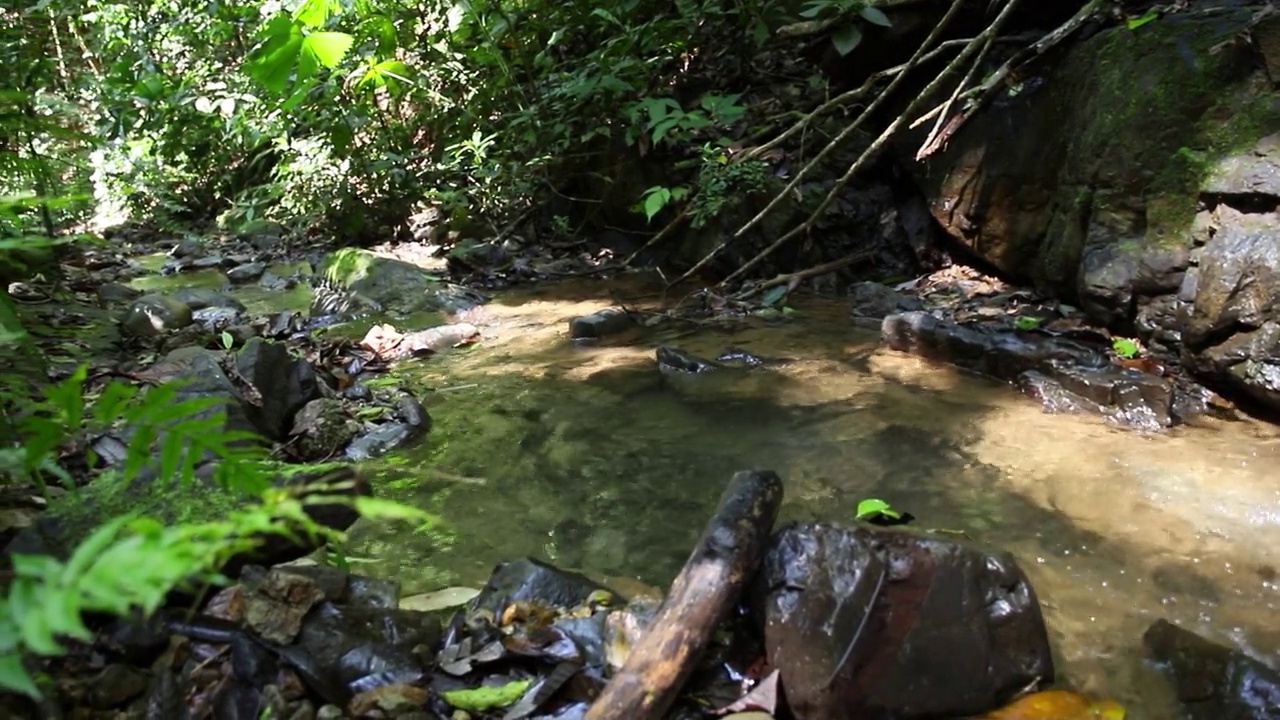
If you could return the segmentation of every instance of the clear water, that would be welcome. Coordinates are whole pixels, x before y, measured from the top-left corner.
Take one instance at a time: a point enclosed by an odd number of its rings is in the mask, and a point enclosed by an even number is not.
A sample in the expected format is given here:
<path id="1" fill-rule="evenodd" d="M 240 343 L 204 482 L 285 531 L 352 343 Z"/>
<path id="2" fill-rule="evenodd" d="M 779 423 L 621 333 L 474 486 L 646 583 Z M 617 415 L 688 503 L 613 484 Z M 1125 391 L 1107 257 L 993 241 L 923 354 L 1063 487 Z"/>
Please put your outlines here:
<path id="1" fill-rule="evenodd" d="M 876 335 L 850 327 L 843 303 L 801 302 L 785 322 L 661 327 L 588 348 L 567 340 L 567 319 L 610 304 L 601 286 L 561 286 L 504 295 L 469 319 L 486 333 L 479 346 L 397 368 L 417 386 L 436 423 L 427 442 L 369 467 L 380 493 L 434 511 L 441 520 L 429 529 L 390 523 L 356 525 L 350 552 L 365 573 L 397 578 L 408 593 L 483 582 L 496 562 L 528 554 L 607 579 L 626 592 L 639 583 L 664 586 L 680 568 L 732 472 L 746 468 L 774 468 L 786 481 L 785 519 L 849 521 L 860 498 L 880 497 L 918 517 L 915 527 L 941 529 L 982 546 L 1013 551 L 1034 583 L 1050 626 L 1062 680 L 1080 690 L 1121 700 L 1136 720 L 1176 717 L 1167 685 L 1141 658 L 1140 639 L 1148 624 L 1161 617 L 1280 665 L 1280 580 L 1280 432 L 1268 425 L 1227 423 L 1152 435 L 1112 428 L 1096 418 L 1049 414 L 1002 385 L 878 348 Z M 696 378 L 666 378 L 655 369 L 652 349 L 665 342 L 710 357 L 733 344 L 763 355 L 793 359 L 776 369 Z"/>

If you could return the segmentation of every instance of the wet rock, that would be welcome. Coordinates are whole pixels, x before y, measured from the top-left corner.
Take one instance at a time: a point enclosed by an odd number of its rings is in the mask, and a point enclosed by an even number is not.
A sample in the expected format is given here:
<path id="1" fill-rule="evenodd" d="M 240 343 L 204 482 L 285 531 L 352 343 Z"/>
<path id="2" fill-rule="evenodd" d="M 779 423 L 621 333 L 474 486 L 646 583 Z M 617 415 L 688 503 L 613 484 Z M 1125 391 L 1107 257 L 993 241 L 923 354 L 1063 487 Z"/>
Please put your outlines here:
<path id="1" fill-rule="evenodd" d="M 395 402 L 395 412 L 406 424 L 422 432 L 430 431 L 432 420 L 427 411 L 417 399 L 408 395 L 403 395 Z"/>
<path id="2" fill-rule="evenodd" d="M 187 267 L 198 270 L 205 270 L 220 267 L 225 264 L 224 258 L 218 254 L 210 256 L 202 257 L 192 260 L 184 266 L 184 270 Z"/>
<path id="3" fill-rule="evenodd" d="M 233 308 L 242 312 L 246 309 L 243 303 L 227 293 L 217 290 L 206 288 L 183 288 L 172 293 L 172 297 L 188 305 L 193 311 L 208 308 Z"/>
<path id="4" fill-rule="evenodd" d="M 954 543 L 888 530 L 807 524 L 784 528 L 773 537 L 752 600 L 761 609 L 769 664 L 780 669 L 785 698 L 793 715 L 811 720 L 845 720 L 852 715 L 909 719 L 979 715 L 1003 704 L 1033 682 L 1051 682 L 1054 672 L 1047 634 L 1036 597 L 1026 577 L 1008 553 L 989 555 Z"/>
<path id="5" fill-rule="evenodd" d="M 101 307 L 107 308 L 133 301 L 141 296 L 142 292 L 126 285 L 116 282 L 107 282 L 98 286 L 97 291 L 98 302 Z"/>
<path id="6" fill-rule="evenodd" d="M 535 601 L 554 607 L 573 607 L 583 604 L 595 592 L 608 589 L 581 574 L 562 570 L 532 558 L 523 558 L 498 565 L 479 595 L 468 606 L 473 610 L 487 610 L 497 616 L 510 604 L 520 601 Z"/>
<path id="7" fill-rule="evenodd" d="M 349 400 L 360 402 L 369 402 L 373 400 L 374 395 L 371 389 L 366 385 L 362 383 L 356 383 L 349 386 L 342 391 L 342 396 Z"/>
<path id="8" fill-rule="evenodd" d="M 86 706 L 100 710 L 106 710 L 121 707 L 147 690 L 151 682 L 150 676 L 139 669 L 119 664 L 112 664 L 103 668 L 101 672 L 87 681 L 87 689 L 83 699 Z"/>
<path id="9" fill-rule="evenodd" d="M 660 370 L 694 374 L 712 371 L 719 367 L 716 363 L 696 356 L 679 348 L 671 346 L 660 346 L 656 352 L 656 357 Z"/>
<path id="10" fill-rule="evenodd" d="M 619 308 L 608 308 L 586 315 L 573 318 L 569 323 L 569 331 L 571 339 L 584 339 L 599 338 L 622 332 L 634 326 L 634 322 L 626 311 Z"/>
<path id="11" fill-rule="evenodd" d="M 392 422 L 378 425 L 366 433 L 357 437 L 345 448 L 344 455 L 349 459 L 355 461 L 362 461 L 376 457 L 402 445 L 421 432 L 407 423 Z"/>
<path id="12" fill-rule="evenodd" d="M 240 311 L 229 307 L 209 307 L 196 310 L 193 314 L 193 320 L 207 331 L 217 331 L 234 323 L 240 319 Z"/>
<path id="13" fill-rule="evenodd" d="M 1217 230 L 1204 247 L 1194 291 L 1194 298 L 1186 315 L 1183 336 L 1187 353 L 1187 362 L 1199 372 L 1225 386 L 1235 388 L 1274 409 L 1280 409 L 1280 241 L 1275 216 L 1243 213 L 1221 206 L 1215 212 Z"/>
<path id="14" fill-rule="evenodd" d="M 919 298 L 898 291 L 883 284 L 874 282 L 858 282 L 851 286 L 849 290 L 851 313 L 856 322 L 863 319 L 875 321 L 874 325 L 868 324 L 867 327 L 879 328 L 879 321 L 888 315 L 899 312 L 919 310 L 923 309 L 923 304 Z"/>
<path id="15" fill-rule="evenodd" d="M 1191 720 L 1273 720 L 1280 717 L 1280 673 L 1238 651 L 1211 642 L 1164 620 L 1158 620 L 1145 632 L 1143 642 L 1147 653 L 1171 675 L 1179 699 Z"/>
<path id="16" fill-rule="evenodd" d="M 249 262 L 232 268 L 227 272 L 227 276 L 230 281 L 238 284 L 251 282 L 262 277 L 266 269 L 265 263 L 260 262 Z"/>
<path id="17" fill-rule="evenodd" d="M 439 277 L 416 265 L 356 248 L 344 248 L 326 257 L 320 272 L 335 286 L 368 299 L 388 311 L 406 314 L 423 310 L 455 312 L 472 308 L 486 301 L 485 297 L 464 287 L 445 282 Z"/>
<path id="18" fill-rule="evenodd" d="M 288 228 L 279 222 L 263 220 L 258 220 L 246 224 L 237 235 L 237 239 L 251 244 L 257 250 L 263 252 L 277 249 L 279 245 L 288 234 Z"/>
<path id="19" fill-rule="evenodd" d="M 311 364 L 304 359 L 294 359 L 285 345 L 252 337 L 236 355 L 236 364 L 239 374 L 261 393 L 260 403 L 245 404 L 245 412 L 262 434 L 274 440 L 283 440 L 291 427 L 295 414 L 307 404 L 321 396 L 319 381 Z"/>
<path id="20" fill-rule="evenodd" d="M 320 398 L 308 403 L 295 415 L 290 435 L 298 456 L 310 460 L 319 460 L 334 456 L 350 443 L 359 431 L 359 424 L 348 415 L 341 401 L 336 399 Z"/>
<path id="21" fill-rule="evenodd" d="M 177 298 L 158 294 L 141 296 L 129 307 L 122 322 L 122 330 L 129 335 L 142 338 L 154 338 L 173 330 L 182 328 L 192 324 L 193 320 L 192 308 Z"/>
<path id="22" fill-rule="evenodd" d="M 335 683 L 347 693 L 352 695 L 399 682 L 418 683 L 425 675 L 428 664 L 420 649 L 433 648 L 441 641 L 442 632 L 438 619 L 431 614 L 406 610 L 357 608 L 323 603 L 307 616 L 294 647 L 313 663 L 318 678 Z"/>
<path id="23" fill-rule="evenodd" d="M 1057 368 L 1052 377 L 1033 370 L 1022 373 L 1016 380 L 1024 392 L 1040 401 L 1043 407 L 1052 412 L 1090 412 L 1102 415 L 1120 424 L 1147 430 L 1157 430 L 1175 425 L 1174 401 L 1175 389 L 1171 382 L 1144 372 L 1125 368 L 1084 368 L 1067 366 Z"/>
<path id="24" fill-rule="evenodd" d="M 170 253 L 173 257 L 180 258 L 189 258 L 198 256 L 204 253 L 205 249 L 205 242 L 200 238 L 188 236 L 180 240 Z"/>
<path id="25" fill-rule="evenodd" d="M 962 325 L 942 320 L 922 311 L 887 316 L 882 324 L 882 337 L 891 348 L 949 363 L 1002 380 L 1016 383 L 1051 411 L 1085 410 L 1099 413 L 1120 422 L 1148 429 L 1168 427 L 1175 423 L 1176 386 L 1169 380 L 1149 373 L 1113 365 L 1104 351 L 1073 339 L 1035 332 L 1020 332 L 989 324 Z"/>

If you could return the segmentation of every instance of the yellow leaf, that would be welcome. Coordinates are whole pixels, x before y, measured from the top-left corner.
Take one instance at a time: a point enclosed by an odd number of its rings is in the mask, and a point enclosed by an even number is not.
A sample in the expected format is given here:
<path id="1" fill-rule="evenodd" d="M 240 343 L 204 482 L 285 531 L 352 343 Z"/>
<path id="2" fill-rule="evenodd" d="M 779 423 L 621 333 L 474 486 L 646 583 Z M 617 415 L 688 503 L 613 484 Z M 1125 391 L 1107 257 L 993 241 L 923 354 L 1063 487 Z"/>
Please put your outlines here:
<path id="1" fill-rule="evenodd" d="M 1067 690 L 1053 689 L 1022 696 L 1007 706 L 983 716 L 978 720 L 1124 720 L 1125 712 L 1123 707 L 1112 701 L 1092 701 L 1083 695 Z"/>

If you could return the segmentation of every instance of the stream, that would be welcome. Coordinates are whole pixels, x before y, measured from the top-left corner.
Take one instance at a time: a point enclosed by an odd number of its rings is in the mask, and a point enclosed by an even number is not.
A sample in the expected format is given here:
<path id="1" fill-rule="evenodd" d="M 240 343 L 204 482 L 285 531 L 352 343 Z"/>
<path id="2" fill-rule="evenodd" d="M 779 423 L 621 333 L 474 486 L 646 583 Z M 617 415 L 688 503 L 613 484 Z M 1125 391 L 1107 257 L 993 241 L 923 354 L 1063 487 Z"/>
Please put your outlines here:
<path id="1" fill-rule="evenodd" d="M 1175 717 L 1171 689 L 1154 668 L 1142 660 L 1140 635 L 1161 616 L 1273 664 L 1280 663 L 1280 631 L 1272 621 L 1280 601 L 1280 485 L 1280 429 L 1249 422 L 1211 424 L 1152 435 L 1111 427 L 1095 416 L 1050 415 L 1006 386 L 879 348 L 877 334 L 852 328 L 843 302 L 798 300 L 794 313 L 771 321 L 744 321 L 736 327 L 669 325 L 581 347 L 567 339 L 567 320 L 611 304 L 600 285 L 563 284 L 505 293 L 467 318 L 485 332 L 479 345 L 396 369 L 415 384 L 436 423 L 426 442 L 368 466 L 380 494 L 427 509 L 439 520 L 421 528 L 400 523 L 356 524 L 347 551 L 356 571 L 400 580 L 406 593 L 483 583 L 496 563 L 528 554 L 606 580 L 625 594 L 648 585 L 664 587 L 678 572 L 734 470 L 774 468 L 787 483 L 783 520 L 851 521 L 860 499 L 878 497 L 917 517 L 914 527 L 1013 552 L 1029 575 L 1045 610 L 1062 680 L 1083 692 L 1119 699 L 1137 720 Z M 688 377 L 660 374 L 652 353 L 659 344 L 674 344 L 707 358 L 733 346 L 786 361 L 774 367 Z"/>

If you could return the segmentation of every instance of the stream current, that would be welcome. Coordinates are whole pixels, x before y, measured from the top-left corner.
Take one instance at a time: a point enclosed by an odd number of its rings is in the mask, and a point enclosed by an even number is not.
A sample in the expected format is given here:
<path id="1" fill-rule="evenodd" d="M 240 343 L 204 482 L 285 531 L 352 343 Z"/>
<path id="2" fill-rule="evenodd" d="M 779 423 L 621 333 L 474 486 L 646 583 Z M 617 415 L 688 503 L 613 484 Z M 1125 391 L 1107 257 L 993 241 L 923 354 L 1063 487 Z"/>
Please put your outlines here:
<path id="1" fill-rule="evenodd" d="M 1257 422 L 1215 423 L 1151 434 L 1111 427 L 1098 417 L 1049 414 L 1005 385 L 879 348 L 877 334 L 852 328 L 843 302 L 798 300 L 793 313 L 778 321 L 746 320 L 734 327 L 675 324 L 579 346 L 567 339 L 567 320 L 611 304 L 600 285 L 567 284 L 501 294 L 469 318 L 485 335 L 477 346 L 396 367 L 420 394 L 435 422 L 427 441 L 369 465 L 378 494 L 428 509 L 439 519 L 429 526 L 359 523 L 347 549 L 358 572 L 400 580 L 407 594 L 463 584 L 479 588 L 497 562 L 529 554 L 607 581 L 625 594 L 642 585 L 663 587 L 677 574 L 733 472 L 747 468 L 773 468 L 786 482 L 783 519 L 851 522 L 859 499 L 878 497 L 917 517 L 912 526 L 1014 553 L 1032 581 L 1045 612 L 1062 684 L 1125 703 L 1131 720 L 1176 718 L 1171 688 L 1142 655 L 1141 635 L 1152 622 L 1162 617 L 1277 666 L 1280 662 L 1280 430 Z M 769 368 L 685 377 L 666 376 L 655 367 L 654 348 L 669 343 L 708 358 L 731 346 L 787 361 Z"/>

